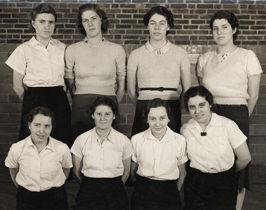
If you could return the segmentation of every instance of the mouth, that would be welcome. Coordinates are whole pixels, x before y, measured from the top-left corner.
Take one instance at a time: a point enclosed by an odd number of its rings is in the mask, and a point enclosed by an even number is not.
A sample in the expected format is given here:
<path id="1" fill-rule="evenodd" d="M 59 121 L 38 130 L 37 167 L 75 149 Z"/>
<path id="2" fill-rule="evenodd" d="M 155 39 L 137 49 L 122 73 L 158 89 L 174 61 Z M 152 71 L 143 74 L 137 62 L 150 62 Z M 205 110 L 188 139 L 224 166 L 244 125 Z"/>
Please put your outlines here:
<path id="1" fill-rule="evenodd" d="M 158 36 L 159 35 L 162 33 L 154 33 L 154 35 Z"/>
<path id="2" fill-rule="evenodd" d="M 36 135 L 38 139 L 42 139 L 45 138 L 45 135 L 36 134 Z"/>

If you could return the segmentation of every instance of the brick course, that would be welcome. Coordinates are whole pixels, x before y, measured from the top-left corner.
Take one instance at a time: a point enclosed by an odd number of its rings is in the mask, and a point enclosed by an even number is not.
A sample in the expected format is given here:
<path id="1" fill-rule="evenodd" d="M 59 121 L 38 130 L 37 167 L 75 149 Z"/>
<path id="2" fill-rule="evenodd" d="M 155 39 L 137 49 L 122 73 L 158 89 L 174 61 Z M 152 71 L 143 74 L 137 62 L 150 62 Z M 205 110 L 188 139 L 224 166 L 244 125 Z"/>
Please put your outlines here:
<path id="1" fill-rule="evenodd" d="M 236 41 L 238 46 L 253 50 L 257 55 L 261 63 L 264 73 L 266 73 L 266 5 L 266 1 L 232 0 L 146 0 L 94 0 L 93 3 L 99 3 L 99 6 L 105 10 L 110 21 L 110 27 L 107 34 L 104 35 L 106 38 L 123 46 L 128 56 L 130 52 L 145 43 L 149 36 L 147 28 L 142 22 L 143 15 L 153 6 L 160 5 L 165 6 L 173 12 L 175 20 L 175 25 L 168 37 L 172 42 L 184 48 L 188 52 L 191 63 L 191 74 L 193 85 L 197 85 L 197 79 L 195 75 L 195 65 L 199 55 L 216 48 L 209 27 L 209 20 L 213 13 L 220 9 L 227 9 L 235 13 L 238 17 L 240 21 L 240 32 Z M 68 45 L 81 40 L 83 36 L 79 34 L 75 28 L 76 18 L 79 6 L 83 3 L 92 2 L 83 0 L 47 0 L 21 1 L 1 0 L 0 5 L 0 115 L 0 165 L 2 164 L 11 143 L 16 142 L 18 134 L 21 111 L 21 102 L 12 89 L 12 70 L 4 64 L 5 61 L 16 46 L 30 39 L 33 34 L 28 30 L 29 17 L 29 13 L 36 4 L 43 2 L 48 3 L 55 8 L 58 15 L 58 21 L 56 27 L 56 32 L 53 37 L 60 40 Z M 250 148 L 252 155 L 252 164 L 257 165 L 266 165 L 266 75 L 263 75 L 261 81 L 260 96 L 256 107 L 250 119 Z M 134 116 L 135 110 L 127 94 L 126 94 L 120 106 L 120 111 L 121 115 L 119 129 L 120 131 L 129 136 Z M 186 122 L 190 116 L 183 110 L 184 115 L 181 122 Z"/>

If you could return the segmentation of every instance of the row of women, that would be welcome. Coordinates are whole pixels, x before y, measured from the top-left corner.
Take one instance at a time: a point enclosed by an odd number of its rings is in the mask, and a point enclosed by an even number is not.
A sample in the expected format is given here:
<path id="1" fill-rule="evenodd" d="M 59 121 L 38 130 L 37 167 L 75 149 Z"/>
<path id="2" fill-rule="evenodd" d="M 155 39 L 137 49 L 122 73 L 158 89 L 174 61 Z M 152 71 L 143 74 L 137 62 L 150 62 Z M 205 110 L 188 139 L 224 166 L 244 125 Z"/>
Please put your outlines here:
<path id="1" fill-rule="evenodd" d="M 18 187 L 17 209 L 37 209 L 37 207 L 26 206 L 29 201 L 35 205 L 50 205 L 48 201 L 56 200 L 56 204 L 61 205 L 59 201 L 66 196 L 63 184 L 72 165 L 69 151 L 64 143 L 71 147 L 74 177 L 82 184 L 76 200 L 76 209 L 82 209 L 88 206 L 92 209 L 126 209 L 126 202 L 122 184 L 127 178 L 130 167 L 132 172 L 132 178 L 136 182 L 131 204 L 133 209 L 178 209 L 180 204 L 178 195 L 187 170 L 185 182 L 185 209 L 241 209 L 245 194 L 245 189 L 252 190 L 252 179 L 249 165 L 250 155 L 248 148 L 249 126 L 249 117 L 253 111 L 258 98 L 260 81 L 262 70 L 259 62 L 253 51 L 234 46 L 239 26 L 237 18 L 233 13 L 223 10 L 216 12 L 210 21 L 210 27 L 218 49 L 200 56 L 197 67 L 197 75 L 201 86 L 189 89 L 191 84 L 190 61 L 185 50 L 173 44 L 166 38 L 174 24 L 173 14 L 163 6 L 154 7 L 143 17 L 143 22 L 148 29 L 150 37 L 145 45 L 133 51 L 129 56 L 126 73 L 125 62 L 126 57 L 123 47 L 105 39 L 102 34 L 108 30 L 109 23 L 105 12 L 94 4 L 85 4 L 80 7 L 77 20 L 77 26 L 81 34 L 85 36 L 84 40 L 66 47 L 63 43 L 51 38 L 58 18 L 52 6 L 41 4 L 34 8 L 30 15 L 30 25 L 35 34 L 30 40 L 18 46 L 5 63 L 14 70 L 13 77 L 14 90 L 23 102 L 21 125 L 19 139 L 23 140 L 12 146 L 6 161 L 13 180 Z M 125 136 L 110 127 L 113 121 L 118 119 L 117 108 L 124 95 L 126 75 L 128 94 L 136 108 L 135 117 L 132 130 L 132 153 L 130 143 Z M 179 135 L 181 126 L 180 89 L 185 92 L 184 101 L 192 119 L 182 127 L 181 132 L 186 138 Z M 72 114 L 66 94 L 66 88 L 70 91 L 72 98 Z M 184 165 L 188 156 L 189 162 L 186 170 Z M 93 117 L 92 123 L 87 118 Z M 89 116 L 86 114 L 91 106 Z M 29 118 L 26 113 L 31 113 Z M 30 138 L 27 131 L 31 132 Z"/>

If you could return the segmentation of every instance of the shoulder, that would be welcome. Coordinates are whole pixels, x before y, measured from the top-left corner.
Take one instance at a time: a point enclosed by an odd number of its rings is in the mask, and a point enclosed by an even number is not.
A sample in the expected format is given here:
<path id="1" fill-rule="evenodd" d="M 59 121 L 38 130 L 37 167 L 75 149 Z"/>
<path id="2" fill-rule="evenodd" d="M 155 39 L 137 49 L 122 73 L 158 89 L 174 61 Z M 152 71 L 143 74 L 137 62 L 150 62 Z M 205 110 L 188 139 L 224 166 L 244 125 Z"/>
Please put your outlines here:
<path id="1" fill-rule="evenodd" d="M 247 57 L 251 57 L 249 56 L 253 57 L 257 57 L 255 53 L 251 50 L 250 49 L 246 49 L 239 47 L 238 46 L 237 53 L 236 54 L 243 58 L 243 56 L 245 60 L 246 58 Z"/>
<path id="2" fill-rule="evenodd" d="M 83 46 L 84 46 L 85 42 L 83 41 L 79 41 L 79 42 L 72 44 L 71 43 L 68 47 L 67 45 L 67 50 L 74 50 L 75 48 L 79 48 Z"/>
<path id="3" fill-rule="evenodd" d="M 59 48 L 65 49 L 66 47 L 66 45 L 62 42 L 56 39 L 51 40 L 53 41 L 54 45 L 58 47 Z"/>
<path id="4" fill-rule="evenodd" d="M 130 54 L 130 56 L 135 56 L 140 53 L 143 53 L 145 51 L 146 53 L 146 48 L 144 44 L 143 46 L 142 46 L 138 48 L 133 50 Z"/>
<path id="5" fill-rule="evenodd" d="M 170 48 L 175 51 L 182 54 L 187 54 L 187 51 L 183 48 L 174 44 L 171 43 L 171 47 Z"/>
<path id="6" fill-rule="evenodd" d="M 145 140 L 144 135 L 146 131 L 142 132 L 141 132 L 137 134 L 136 134 L 133 136 L 132 136 L 131 140 L 132 144 L 140 143 Z"/>
<path id="7" fill-rule="evenodd" d="M 219 120 L 222 124 L 222 126 L 229 128 L 233 126 L 233 127 L 238 125 L 232 120 L 223 116 L 219 115 L 215 113 L 213 113 L 213 117 L 215 117 L 215 121 L 217 122 L 218 121 L 219 123 Z"/>
<path id="8" fill-rule="evenodd" d="M 64 148 L 67 149 L 65 148 L 69 149 L 67 145 L 64 143 L 51 137 L 48 138 L 50 138 L 50 142 L 51 140 L 53 144 L 57 150 L 60 149 Z"/>
<path id="9" fill-rule="evenodd" d="M 173 139 L 175 142 L 180 143 L 185 143 L 186 141 L 184 136 L 175 132 L 171 130 L 169 130 L 169 132 L 172 136 L 173 135 L 174 138 Z"/>
<path id="10" fill-rule="evenodd" d="M 206 53 L 205 53 L 200 56 L 199 59 L 202 60 L 207 60 L 211 57 L 215 56 L 215 51 L 211 51 Z"/>
<path id="11" fill-rule="evenodd" d="M 116 130 L 112 128 L 112 132 L 114 133 L 115 137 L 116 137 L 123 140 L 124 141 L 130 141 L 127 136 Z"/>

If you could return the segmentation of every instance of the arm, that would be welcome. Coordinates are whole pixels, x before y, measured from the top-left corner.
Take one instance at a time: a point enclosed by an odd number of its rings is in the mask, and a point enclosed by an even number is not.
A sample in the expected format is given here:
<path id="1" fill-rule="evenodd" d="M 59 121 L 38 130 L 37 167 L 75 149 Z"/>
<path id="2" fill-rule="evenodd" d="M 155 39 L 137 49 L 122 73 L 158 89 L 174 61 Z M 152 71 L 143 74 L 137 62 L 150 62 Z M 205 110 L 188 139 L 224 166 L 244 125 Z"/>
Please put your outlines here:
<path id="1" fill-rule="evenodd" d="M 74 79 L 70 79 L 66 78 L 65 81 L 68 89 L 69 89 L 71 97 L 73 98 L 73 96 L 76 90 L 75 82 Z"/>
<path id="2" fill-rule="evenodd" d="M 117 89 L 116 93 L 118 102 L 120 104 L 122 100 L 125 93 L 125 79 L 117 79 Z"/>
<path id="3" fill-rule="evenodd" d="M 202 77 L 198 77 L 198 81 L 199 85 L 203 86 L 203 81 L 202 83 L 203 78 Z"/>
<path id="4" fill-rule="evenodd" d="M 249 116 L 251 115 L 254 109 L 259 96 L 260 81 L 261 75 L 262 74 L 257 74 L 259 75 L 255 75 L 248 77 L 248 93 L 250 97 L 248 100 L 248 104 Z"/>
<path id="5" fill-rule="evenodd" d="M 124 171 L 121 179 L 122 181 L 124 185 L 129 176 L 131 163 L 131 157 L 130 157 L 128 158 L 124 160 L 123 159 Z"/>
<path id="6" fill-rule="evenodd" d="M 179 170 L 179 178 L 177 182 L 178 190 L 180 191 L 184 182 L 186 175 L 186 169 L 185 167 L 186 163 L 182 163 L 184 164 L 178 166 Z"/>
<path id="7" fill-rule="evenodd" d="M 23 79 L 24 75 L 21 74 L 15 71 L 13 71 L 13 88 L 15 92 L 17 95 L 21 100 L 22 101 L 24 96 L 24 92 Z"/>
<path id="8" fill-rule="evenodd" d="M 137 73 L 136 71 L 128 70 L 127 75 L 127 91 L 131 100 L 134 105 L 135 106 L 136 106 L 137 100 Z"/>
<path id="9" fill-rule="evenodd" d="M 83 165 L 82 163 L 82 159 L 78 157 L 73 154 L 72 153 L 73 167 L 73 175 L 75 179 L 76 179 L 79 184 L 83 183 L 82 182 L 83 176 L 81 173 L 81 170 Z"/>
<path id="10" fill-rule="evenodd" d="M 236 172 L 237 172 L 245 168 L 247 164 L 251 161 L 251 156 L 246 142 L 243 142 L 240 146 L 235 149 L 234 150 L 235 153 L 237 157 L 237 159 L 235 163 L 236 168 Z"/>
<path id="11" fill-rule="evenodd" d="M 190 68 L 185 68 L 187 69 L 181 69 L 181 81 L 183 92 L 183 93 L 187 91 L 191 86 L 191 75 Z"/>
<path id="12" fill-rule="evenodd" d="M 66 177 L 66 180 L 68 178 L 71 168 L 63 168 L 63 171 Z"/>
<path id="13" fill-rule="evenodd" d="M 18 187 L 18 185 L 16 181 L 16 177 L 19 170 L 19 168 L 9 168 L 10 175 L 13 182 L 16 187 L 17 189 Z"/>
<path id="14" fill-rule="evenodd" d="M 131 168 L 130 172 L 131 170 L 131 175 L 133 183 L 135 180 L 136 182 L 137 176 L 136 178 L 136 173 L 138 169 L 138 164 L 136 162 L 132 161 L 131 162 Z"/>

